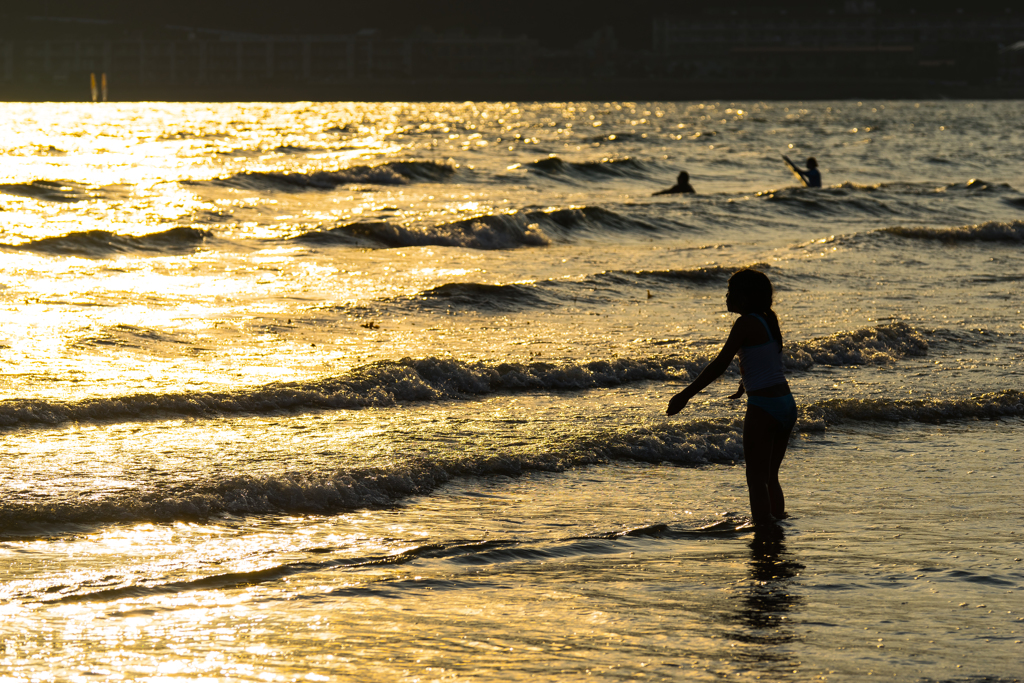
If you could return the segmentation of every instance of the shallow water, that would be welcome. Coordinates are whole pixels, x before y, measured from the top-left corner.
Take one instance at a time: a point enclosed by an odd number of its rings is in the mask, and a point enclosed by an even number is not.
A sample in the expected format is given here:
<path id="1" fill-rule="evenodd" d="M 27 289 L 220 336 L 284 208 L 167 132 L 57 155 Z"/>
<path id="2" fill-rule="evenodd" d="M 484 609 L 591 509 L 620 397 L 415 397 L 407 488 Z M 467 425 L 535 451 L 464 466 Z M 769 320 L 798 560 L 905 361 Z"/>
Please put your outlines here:
<path id="1" fill-rule="evenodd" d="M 786 680 L 1010 681 L 1021 677 L 1021 358 L 1021 130 L 1017 102 L 634 104 L 1 105 L 5 159 L 0 186 L 0 289 L 3 354 L 2 444 L 3 666 L 13 681 L 105 677 L 243 680 L 608 678 Z M 782 476 L 791 517 L 769 534 L 743 528 L 747 513 L 740 433 L 743 406 L 724 400 L 739 379 L 733 370 L 674 419 L 663 418 L 665 401 L 714 355 L 733 319 L 724 310 L 725 283 L 735 268 L 762 267 L 776 286 L 789 375 L 802 412 Z M 794 188 L 778 153 L 820 159 L 826 188 Z M 651 198 L 685 167 L 700 195 Z"/>

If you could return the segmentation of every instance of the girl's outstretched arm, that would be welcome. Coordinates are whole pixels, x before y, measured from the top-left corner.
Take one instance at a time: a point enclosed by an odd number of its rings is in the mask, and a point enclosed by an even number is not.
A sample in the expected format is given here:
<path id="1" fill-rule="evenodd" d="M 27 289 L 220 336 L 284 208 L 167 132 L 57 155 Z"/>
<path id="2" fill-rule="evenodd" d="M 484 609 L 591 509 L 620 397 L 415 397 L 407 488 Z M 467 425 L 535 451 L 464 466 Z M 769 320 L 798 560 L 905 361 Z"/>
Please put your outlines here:
<path id="1" fill-rule="evenodd" d="M 736 321 L 724 346 L 716 358 L 710 362 L 691 384 L 672 398 L 668 404 L 667 415 L 674 415 L 682 410 L 690 399 L 724 373 L 741 346 L 741 340 L 746 336 L 747 326 L 746 320 L 742 317 Z"/>

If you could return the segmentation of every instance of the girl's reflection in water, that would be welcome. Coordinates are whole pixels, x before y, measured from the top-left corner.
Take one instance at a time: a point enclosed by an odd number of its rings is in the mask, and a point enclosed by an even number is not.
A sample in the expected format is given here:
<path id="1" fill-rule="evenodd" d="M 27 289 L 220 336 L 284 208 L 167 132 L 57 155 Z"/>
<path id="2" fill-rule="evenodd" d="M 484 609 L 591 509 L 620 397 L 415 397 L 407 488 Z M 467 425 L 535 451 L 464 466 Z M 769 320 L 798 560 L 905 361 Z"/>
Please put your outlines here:
<path id="1" fill-rule="evenodd" d="M 750 543 L 751 557 L 749 566 L 751 582 L 749 589 L 740 599 L 740 608 L 734 618 L 746 627 L 732 634 L 735 639 L 752 645 L 779 646 L 799 639 L 799 635 L 794 632 L 792 614 L 801 601 L 800 597 L 794 594 L 794 579 L 805 566 L 793 559 L 785 548 L 785 530 L 775 525 L 757 529 Z M 784 649 L 772 647 L 751 648 L 747 654 L 750 658 L 763 662 L 787 663 L 787 668 L 791 671 L 791 654 Z"/>

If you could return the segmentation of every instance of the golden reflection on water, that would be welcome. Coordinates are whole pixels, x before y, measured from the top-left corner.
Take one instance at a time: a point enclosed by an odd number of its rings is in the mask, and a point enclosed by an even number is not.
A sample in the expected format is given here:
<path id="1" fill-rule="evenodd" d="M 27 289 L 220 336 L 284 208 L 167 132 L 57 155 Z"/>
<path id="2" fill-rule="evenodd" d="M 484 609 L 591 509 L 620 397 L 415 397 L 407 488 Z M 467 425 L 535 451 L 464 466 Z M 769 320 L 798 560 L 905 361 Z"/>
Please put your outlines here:
<path id="1" fill-rule="evenodd" d="M 946 665 L 966 642 L 1001 672 L 1014 663 L 1012 649 L 951 635 L 968 623 L 1013 638 L 1017 624 L 946 609 L 944 601 L 967 590 L 1001 609 L 1012 595 L 971 581 L 919 582 L 922 562 L 936 562 L 931 542 L 909 549 L 887 526 L 900 497 L 868 484 L 877 473 L 862 469 L 885 459 L 890 479 L 918 495 L 944 473 L 950 444 L 936 446 L 927 472 L 897 472 L 888 437 L 830 430 L 812 458 L 796 453 L 787 469 L 800 513 L 786 538 L 613 537 L 617 530 L 658 520 L 684 528 L 745 508 L 742 474 L 729 467 L 590 468 L 551 475 L 546 488 L 500 477 L 451 483 L 435 497 L 373 498 L 374 510 L 320 517 L 319 501 L 362 487 L 415 495 L 420 470 L 474 472 L 471 458 L 557 456 L 569 442 L 605 444 L 607 425 L 629 422 L 646 435 L 663 403 L 662 385 L 492 395 L 469 401 L 294 414 L 275 407 L 276 380 L 335 380 L 357 364 L 409 356 L 546 363 L 604 361 L 703 348 L 728 326 L 719 290 L 663 287 L 647 298 L 603 286 L 600 280 L 646 269 L 768 262 L 781 273 L 785 328 L 800 339 L 863 327 L 883 317 L 945 318 L 948 307 L 918 311 L 920 282 L 897 283 L 850 305 L 830 282 L 853 249 L 814 238 L 815 231 L 841 232 L 833 225 L 785 225 L 777 237 L 744 225 L 736 247 L 714 230 L 673 241 L 599 244 L 588 234 L 534 249 L 472 250 L 434 244 L 365 250 L 359 242 L 331 252 L 293 238 L 357 221 L 385 221 L 409 231 L 479 216 L 504 217 L 521 206 L 583 211 L 606 200 L 637 214 L 651 207 L 636 200 L 654 180 L 559 185 L 556 191 L 523 181 L 546 154 L 602 160 L 670 112 L 672 130 L 699 129 L 686 154 L 705 154 L 707 127 L 754 119 L 744 110 L 711 105 L 457 104 L 307 105 L 50 105 L 1 107 L 0 142 L 14 152 L 0 160 L 0 229 L 4 326 L 5 397 L 53 399 L 185 392 L 198 403 L 193 418 L 104 421 L 4 432 L 8 489 L 25 509 L 51 520 L 71 509 L 75 521 L 42 527 L 49 540 L 3 539 L 6 581 L 0 594 L 6 641 L 0 665 L 44 677 L 47 667 L 72 675 L 289 679 L 453 677 L 517 678 L 645 677 L 801 681 L 858 645 L 895 673 L 901 655 L 882 660 L 875 641 L 899 630 L 908 653 Z M 258 173 L 296 173 L 372 165 L 400 156 L 461 165 L 452 183 L 345 184 L 326 191 L 260 190 Z M 558 307 L 480 312 L 420 293 L 463 283 L 544 285 L 573 291 Z M 823 367 L 800 376 L 806 396 L 856 386 L 861 395 L 891 392 L 894 371 L 924 382 L 933 360 L 897 358 L 883 367 Z M 203 395 L 266 383 L 266 414 L 205 414 Z M 185 245 L 122 248 L 114 237 L 163 235 L 180 226 L 213 233 Z M 1005 522 L 1004 493 L 987 484 L 962 496 Z M 988 274 L 993 253 L 964 248 L 945 268 Z M 936 505 L 899 510 L 899 523 L 915 515 L 926 536 L 948 533 L 954 517 L 921 521 Z M 913 596 L 900 624 L 881 625 L 877 607 L 897 591 Z M 97 233 L 60 243 L 42 257 L 12 247 L 88 229 Z M 738 416 L 713 393 L 694 407 L 726 426 Z M 756 213 L 768 200 L 744 188 L 721 211 Z M 851 265 L 858 279 L 879 280 L 886 263 Z M 876 446 L 875 459 L 838 452 L 844 442 Z M 717 177 L 726 194 L 738 185 L 735 162 Z M 979 539 L 975 516 L 956 537 Z M 943 630 L 941 646 L 910 638 Z M 455 546 L 488 540 L 498 545 L 448 552 Z M 991 556 L 967 571 L 993 572 Z M 736 452 L 738 434 L 730 434 L 720 448 Z M 282 501 L 292 515 L 263 514 Z M 872 553 L 849 553 L 852 542 L 872 546 Z M 610 443 L 636 445 L 613 429 Z M 370 472 L 356 484 L 345 479 L 355 470 Z M 696 201 L 672 213 L 697 215 Z M 851 486 L 861 506 L 849 512 Z M 845 619 L 828 621 L 840 603 Z"/>

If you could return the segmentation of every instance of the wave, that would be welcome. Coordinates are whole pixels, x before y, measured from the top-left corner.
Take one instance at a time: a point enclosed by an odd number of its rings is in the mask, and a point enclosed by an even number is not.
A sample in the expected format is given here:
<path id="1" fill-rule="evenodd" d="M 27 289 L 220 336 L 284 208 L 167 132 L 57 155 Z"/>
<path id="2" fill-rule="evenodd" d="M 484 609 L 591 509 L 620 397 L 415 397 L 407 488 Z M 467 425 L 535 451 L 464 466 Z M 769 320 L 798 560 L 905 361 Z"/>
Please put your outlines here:
<path id="1" fill-rule="evenodd" d="M 852 211 L 893 224 L 898 216 L 920 216 L 921 212 L 934 213 L 937 199 L 951 195 L 958 200 L 947 208 L 946 215 L 956 215 L 965 222 L 979 212 L 967 208 L 966 199 L 992 201 L 1012 204 L 1018 193 L 1007 184 L 989 184 L 982 181 L 973 180 L 966 183 L 955 183 L 939 186 L 933 183 L 889 182 L 862 184 L 848 181 L 821 188 L 808 188 L 793 186 L 756 192 L 753 196 L 773 206 L 772 211 L 792 212 L 805 217 L 818 217 L 833 216 L 841 220 L 848 220 Z"/>
<path id="2" fill-rule="evenodd" d="M 854 331 L 842 332 L 818 339 L 786 345 L 784 349 L 784 363 L 788 369 L 805 370 L 815 365 L 847 366 L 852 365 L 885 364 L 894 362 L 904 357 L 925 356 L 928 350 L 928 343 L 920 331 L 902 321 Z"/>
<path id="3" fill-rule="evenodd" d="M 955 243 L 976 241 L 985 242 L 1024 242 L 1024 221 L 1017 220 L 1006 222 L 991 221 L 978 224 L 959 226 L 951 228 L 916 227 L 896 227 L 883 228 L 878 231 L 901 237 L 915 239 L 924 239 Z"/>
<path id="4" fill-rule="evenodd" d="M 993 191 L 1000 192 L 1014 189 L 1007 183 L 991 183 L 978 179 L 971 179 L 966 182 L 956 182 L 936 187 L 935 183 L 891 181 L 868 184 L 864 184 L 847 181 L 821 189 L 826 190 L 852 190 L 870 192 L 889 189 L 898 191 L 905 194 L 931 194 L 963 191 L 976 192 Z"/>
<path id="5" fill-rule="evenodd" d="M 755 193 L 755 197 L 775 205 L 777 210 L 792 211 L 802 215 L 820 217 L 826 215 L 848 218 L 850 212 L 858 212 L 877 218 L 891 217 L 902 213 L 904 208 L 900 202 L 892 201 L 890 196 L 873 196 L 874 188 L 845 183 L 841 186 L 822 188 L 788 187 Z"/>
<path id="6" fill-rule="evenodd" d="M 295 145 L 279 145 L 272 150 L 275 152 L 285 154 L 293 154 L 310 152 L 316 150 L 315 148 Z"/>
<path id="7" fill-rule="evenodd" d="M 489 214 L 470 219 L 435 225 L 399 225 L 383 221 L 362 221 L 346 224 L 327 230 L 311 231 L 292 238 L 298 242 L 317 246 L 352 245 L 391 248 L 415 246 L 447 246 L 486 250 L 511 249 L 526 246 L 545 246 L 552 241 L 537 223 L 531 223 L 525 213 Z"/>
<path id="8" fill-rule="evenodd" d="M 156 141 L 187 140 L 212 140 L 225 139 L 231 136 L 223 132 L 209 132 L 189 131 L 183 130 L 175 132 L 162 134 L 156 137 Z"/>
<path id="9" fill-rule="evenodd" d="M 646 221 L 632 218 L 598 207 L 586 206 L 546 211 L 522 211 L 494 214 L 485 214 L 471 218 L 433 225 L 419 224 L 400 225 L 383 221 L 361 221 L 340 225 L 329 229 L 306 232 L 292 239 L 301 243 L 326 246 L 337 245 L 365 246 L 391 248 L 413 246 L 449 246 L 486 250 L 509 249 L 527 246 L 545 246 L 556 240 L 565 240 L 582 233 L 616 232 L 620 233 L 655 232 L 661 230 L 662 226 Z"/>
<path id="10" fill-rule="evenodd" d="M 611 133 L 602 135 L 592 136 L 584 139 L 585 142 L 595 142 L 599 143 L 606 142 L 622 142 L 642 140 L 647 139 L 648 135 L 644 133 L 626 132 L 628 133 Z"/>
<path id="11" fill-rule="evenodd" d="M 6 599 L 20 601 L 36 599 L 51 604 L 58 603 L 107 602 L 121 599 L 173 594 L 198 590 L 244 588 L 264 582 L 279 581 L 290 576 L 341 569 L 361 569 L 390 565 L 402 565 L 424 558 L 476 565 L 529 561 L 544 561 L 559 557 L 578 557 L 593 554 L 596 542 L 600 548 L 613 548 L 623 539 L 631 539 L 630 548 L 637 538 L 700 538 L 742 535 L 749 532 L 751 528 L 746 518 L 727 512 L 720 518 L 682 525 L 658 523 L 624 529 L 573 536 L 547 541 L 493 538 L 486 540 L 450 539 L 442 542 L 420 543 L 395 552 L 349 556 L 346 548 L 331 546 L 312 547 L 299 550 L 299 554 L 319 557 L 335 555 L 326 559 L 307 557 L 248 571 L 226 571 L 218 566 L 219 572 L 198 577 L 174 579 L 165 573 L 153 578 L 132 577 L 131 582 L 112 585 L 117 577 L 106 576 L 93 580 L 41 582 L 30 586 L 6 591 Z M 453 583 L 450 578 L 442 581 L 417 577 L 411 582 L 407 577 L 380 577 L 370 585 L 337 587 L 330 592 L 332 596 L 399 595 L 413 583 L 417 589 L 450 588 Z"/>
<path id="12" fill-rule="evenodd" d="M 426 290 L 413 297 L 406 297 L 395 300 L 404 303 L 411 301 L 426 306 L 442 305 L 482 310 L 520 310 L 533 307 L 548 307 L 565 303 L 593 300 L 595 291 L 600 288 L 611 289 L 623 295 L 626 288 L 644 288 L 683 283 L 696 285 L 721 284 L 740 268 L 717 266 L 707 266 L 688 269 L 656 270 L 612 270 L 589 275 L 579 280 L 562 279 L 502 284 L 472 283 L 449 283 Z M 756 264 L 749 267 L 768 268 L 769 264 Z"/>
<path id="13" fill-rule="evenodd" d="M 879 247 L 883 244 L 882 239 L 913 239 L 950 244 L 978 242 L 994 242 L 1011 243 L 1024 241 L 1024 221 L 1014 220 L 1006 222 L 995 221 L 951 227 L 939 227 L 923 226 L 913 227 L 897 226 L 881 228 L 867 232 L 832 236 L 804 243 L 797 246 L 817 250 L 823 245 L 842 246 L 855 246 L 865 248 Z"/>
<path id="14" fill-rule="evenodd" d="M 72 255 L 96 258 L 103 258 L 115 253 L 136 251 L 170 253 L 191 250 L 213 235 L 209 231 L 186 227 L 177 227 L 165 231 L 138 236 L 119 234 L 101 230 L 95 230 L 70 233 L 62 236 L 50 237 L 15 245 L 0 245 L 8 249 L 63 255 Z"/>
<path id="15" fill-rule="evenodd" d="M 580 391 L 639 382 L 691 379 L 710 362 L 717 350 L 676 355 L 575 362 L 468 362 L 447 358 L 406 359 L 371 363 L 338 376 L 298 382 L 280 382 L 234 391 L 128 395 L 68 402 L 27 399 L 0 400 L 0 426 L 10 427 L 110 420 L 130 421 L 156 418 L 170 414 L 213 418 L 240 413 L 265 414 L 283 410 L 354 409 L 391 406 L 406 402 L 454 400 L 496 393 Z M 899 322 L 808 341 L 786 344 L 785 363 L 791 369 L 804 371 L 816 364 L 839 365 L 885 364 L 905 356 L 924 355 L 928 346 L 920 332 L 905 323 Z"/>
<path id="16" fill-rule="evenodd" d="M 328 514 L 351 509 L 388 506 L 405 497 L 427 493 L 457 476 L 515 476 L 527 471 L 562 471 L 568 468 L 617 460 L 630 460 L 690 467 L 742 461 L 742 420 L 728 419 L 675 422 L 610 429 L 523 447 L 513 446 L 499 454 L 464 451 L 463 457 L 434 460 L 417 454 L 393 457 L 385 466 L 255 475 L 236 475 L 181 484 L 172 491 L 134 491 L 114 494 L 101 499 L 82 497 L 42 502 L 0 501 L 0 525 L 8 534 L 38 524 L 83 524 L 137 521 L 167 521 L 208 518 L 216 515 L 283 514 Z M 1024 416 L 1024 392 L 1008 390 L 1000 392 L 948 398 L 911 400 L 879 399 L 831 399 L 801 407 L 797 429 L 806 432 L 822 431 L 833 425 L 854 421 L 935 422 Z"/>
<path id="17" fill-rule="evenodd" d="M 910 421 L 932 423 L 939 423 L 959 420 L 994 419 L 1005 417 L 1024 417 L 1024 392 L 1013 390 L 1006 390 L 999 392 L 976 394 L 964 397 L 907 400 L 885 399 L 831 399 L 810 405 L 803 409 L 798 428 L 803 431 L 820 431 L 829 426 L 851 421 L 884 421 L 893 422 Z"/>
<path id="18" fill-rule="evenodd" d="M 10 156 L 66 156 L 68 151 L 55 147 L 54 145 L 38 144 L 30 144 L 19 147 L 9 148 L 4 150 L 5 155 Z"/>
<path id="19" fill-rule="evenodd" d="M 0 184 L 0 193 L 53 202 L 73 202 L 86 201 L 92 197 L 87 186 L 70 181 L 36 180 L 28 183 Z"/>
<path id="20" fill-rule="evenodd" d="M 475 310 L 514 310 L 523 308 L 555 306 L 557 302 L 544 296 L 542 288 L 532 284 L 489 284 L 468 282 L 470 283 L 448 283 L 431 288 L 420 293 L 415 299 L 420 303 L 471 308 Z"/>
<path id="21" fill-rule="evenodd" d="M 1012 187 L 1006 183 L 989 183 L 981 179 L 973 178 L 964 183 L 952 183 L 945 186 L 944 190 L 949 191 L 966 190 L 975 192 L 1012 190 Z"/>
<path id="22" fill-rule="evenodd" d="M 329 190 L 346 184 L 402 185 L 414 182 L 444 182 L 458 171 L 455 165 L 432 161 L 408 161 L 388 162 L 373 166 L 356 166 L 334 171 L 317 171 L 306 173 L 268 172 L 250 171 L 210 180 L 185 180 L 182 184 L 199 186 L 208 185 L 258 191 L 286 191 Z"/>
<path id="23" fill-rule="evenodd" d="M 627 157 L 618 159 L 608 158 L 597 161 L 583 162 L 567 162 L 558 157 L 549 157 L 524 165 L 531 171 L 552 177 L 568 179 L 591 181 L 598 178 L 621 177 L 628 178 L 643 178 L 658 170 L 653 164 Z"/>
<path id="24" fill-rule="evenodd" d="M 273 513 L 322 514 L 357 508 L 387 506 L 407 496 L 427 493 L 456 476 L 516 476 L 528 471 L 562 471 L 570 467 L 624 458 L 654 462 L 670 462 L 682 466 L 702 466 L 713 463 L 736 462 L 742 458 L 741 436 L 736 426 L 724 421 L 698 421 L 689 423 L 614 430 L 565 440 L 535 449 L 512 450 L 496 455 L 467 453 L 464 458 L 437 460 L 415 455 L 394 458 L 387 466 L 257 475 L 238 475 L 179 485 L 172 494 L 165 490 L 121 492 L 101 499 L 76 498 L 42 503 L 0 501 L 0 527 L 9 532 L 31 524 L 81 524 L 145 520 L 164 521 L 207 518 L 225 514 L 240 515 Z"/>

